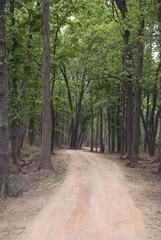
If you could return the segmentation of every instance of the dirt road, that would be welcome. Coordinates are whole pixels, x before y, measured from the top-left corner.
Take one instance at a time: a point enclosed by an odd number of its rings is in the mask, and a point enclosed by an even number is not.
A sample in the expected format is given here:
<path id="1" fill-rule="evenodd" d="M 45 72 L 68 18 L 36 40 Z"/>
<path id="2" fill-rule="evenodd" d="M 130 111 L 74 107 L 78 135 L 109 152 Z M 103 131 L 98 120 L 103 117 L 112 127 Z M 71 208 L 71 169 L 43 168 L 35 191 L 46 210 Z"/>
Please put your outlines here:
<path id="1" fill-rule="evenodd" d="M 66 179 L 62 185 L 58 188 L 56 192 L 51 198 L 48 203 L 37 216 L 26 230 L 21 239 L 26 240 L 146 240 L 144 225 L 141 214 L 135 206 L 134 203 L 128 194 L 125 181 L 120 170 L 115 163 L 113 163 L 100 155 L 88 152 L 67 150 L 71 159 L 70 170 Z"/>

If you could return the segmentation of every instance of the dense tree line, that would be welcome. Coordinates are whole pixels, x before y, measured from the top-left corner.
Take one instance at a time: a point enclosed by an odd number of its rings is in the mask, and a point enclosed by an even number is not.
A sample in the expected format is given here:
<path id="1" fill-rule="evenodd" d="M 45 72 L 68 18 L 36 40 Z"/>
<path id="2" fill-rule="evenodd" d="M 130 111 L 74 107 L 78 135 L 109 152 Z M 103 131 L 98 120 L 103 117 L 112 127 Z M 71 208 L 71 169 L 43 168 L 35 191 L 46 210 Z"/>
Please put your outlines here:
<path id="1" fill-rule="evenodd" d="M 107 151 L 111 153 L 116 152 L 126 156 L 129 160 L 129 166 L 135 166 L 139 159 L 139 153 L 143 151 L 152 156 L 158 151 L 160 160 L 161 115 L 161 0 L 112 0 L 108 1 L 50 0 L 36 1 L 0 0 L 0 192 L 1 196 L 5 195 L 9 186 L 8 175 L 9 143 L 13 163 L 19 168 L 21 157 L 21 150 L 25 140 L 32 144 L 41 144 L 42 150 L 40 168 L 52 168 L 50 158 L 55 146 L 65 145 L 73 149 L 81 148 L 83 144 L 90 146 L 90 151 Z M 7 91 L 8 93 L 8 107 L 7 104 Z"/>

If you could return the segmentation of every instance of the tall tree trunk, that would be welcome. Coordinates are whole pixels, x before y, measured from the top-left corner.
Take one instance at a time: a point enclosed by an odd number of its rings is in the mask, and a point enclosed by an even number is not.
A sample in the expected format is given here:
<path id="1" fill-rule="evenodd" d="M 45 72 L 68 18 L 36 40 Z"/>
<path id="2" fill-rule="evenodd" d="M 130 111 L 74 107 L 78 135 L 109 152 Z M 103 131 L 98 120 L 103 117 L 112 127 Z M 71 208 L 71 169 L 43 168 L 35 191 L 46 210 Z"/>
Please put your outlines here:
<path id="1" fill-rule="evenodd" d="M 132 69 L 132 53 L 130 43 L 130 32 L 128 28 L 128 26 L 127 25 L 122 35 L 124 43 L 125 49 L 122 57 L 124 70 L 126 73 L 125 80 L 124 80 L 126 92 L 127 100 L 126 116 L 127 118 L 127 130 L 126 128 L 127 134 L 127 156 L 130 160 L 131 159 L 132 151 L 133 131 L 132 132 L 133 126 L 133 94 L 132 75 L 131 71 Z M 127 1 L 125 0 L 115 0 L 117 6 L 120 11 L 122 18 L 122 20 L 125 20 L 128 12 L 127 5 Z"/>
<path id="2" fill-rule="evenodd" d="M 126 111 L 127 115 L 127 127 L 126 131 L 127 137 L 127 156 L 130 160 L 132 155 L 132 150 L 133 134 L 133 91 L 132 82 L 129 81 L 127 84 L 126 92 L 127 94 L 127 107 Z"/>
<path id="3" fill-rule="evenodd" d="M 117 153 L 120 153 L 121 151 L 121 146 L 123 143 L 121 140 L 121 132 L 125 131 L 124 130 L 124 126 L 121 124 L 121 120 L 122 120 L 120 117 L 121 111 L 120 107 L 121 101 L 119 97 L 118 101 L 118 105 L 116 115 L 116 120 L 117 126 L 116 130 L 117 138 Z"/>
<path id="4" fill-rule="evenodd" d="M 156 114 L 155 113 L 156 112 L 152 109 L 153 111 L 151 115 L 151 117 L 149 124 L 149 152 L 150 156 L 154 156 L 155 150 L 155 144 L 157 131 L 158 127 L 158 123 L 161 112 L 161 105 L 160 105 Z M 155 86 L 154 86 L 156 90 L 154 90 L 153 95 L 153 100 L 154 104 L 153 104 L 156 110 L 157 91 L 157 84 L 159 83 L 161 86 L 161 76 L 160 78 L 161 70 L 161 50 L 159 52 L 159 60 L 158 67 L 156 73 L 156 79 Z M 159 35 L 161 35 L 161 0 L 158 0 L 158 19 Z M 159 44 L 158 42 L 160 49 L 161 49 L 161 41 L 159 37 Z M 161 90 L 160 92 L 160 97 L 161 95 Z M 155 119 L 154 118 L 154 113 L 155 115 Z M 151 121 L 152 118 L 153 121 Z"/>
<path id="5" fill-rule="evenodd" d="M 20 119 L 19 125 L 18 123 L 17 146 L 17 156 L 20 160 L 21 156 L 21 150 L 23 146 L 24 130 L 24 125 L 22 121 Z M 21 98 L 21 102 L 19 110 L 21 113 L 24 109 L 25 105 L 26 92 L 28 79 L 26 70 L 24 68 L 24 73 L 22 81 L 22 89 Z M 29 51 L 32 47 L 32 25 L 30 24 L 28 36 L 27 48 Z M 26 58 L 29 60 L 29 55 L 27 52 Z"/>
<path id="6" fill-rule="evenodd" d="M 108 111 L 108 121 L 109 137 L 109 153 L 113 154 L 115 150 L 115 133 L 114 118 L 114 112 L 113 107 L 110 107 Z"/>
<path id="7" fill-rule="evenodd" d="M 21 150 L 23 145 L 24 125 L 22 121 L 20 120 L 18 127 L 17 145 L 17 156 L 20 160 L 21 156 Z M 21 103 L 19 111 L 22 112 L 25 106 L 26 91 L 27 85 L 27 74 L 25 71 L 24 74 L 22 82 L 22 90 Z"/>
<path id="8" fill-rule="evenodd" d="M 121 99 L 122 111 L 121 127 L 121 154 L 124 155 L 127 151 L 126 146 L 127 148 L 126 139 L 127 139 L 126 136 L 126 106 L 125 95 L 124 93 Z"/>
<path id="9" fill-rule="evenodd" d="M 93 117 L 94 118 L 93 114 L 93 110 L 92 97 L 91 98 L 91 136 L 90 147 L 90 151 L 93 152 L 93 146 L 94 148 L 93 143 L 93 138 L 94 132 L 94 128 L 93 123 L 94 125 L 93 121 L 94 123 L 93 119 L 94 121 Z"/>
<path id="10" fill-rule="evenodd" d="M 5 18 L 5 8 L 6 2 L 5 0 L 1 0 L 0 3 L 0 54 L 0 105 L 0 197 L 4 197 L 8 194 L 9 186 L 9 145 L 8 124 L 8 115 L 7 100 L 8 80 L 7 68 L 6 59 L 6 39 Z"/>
<path id="11" fill-rule="evenodd" d="M 12 43 L 11 52 L 13 56 L 12 65 L 14 66 L 13 68 L 11 67 L 12 74 L 11 79 L 12 79 L 11 88 L 12 97 L 11 102 L 11 114 L 10 112 L 11 120 L 11 147 L 12 157 L 13 163 L 17 166 L 18 166 L 17 151 L 17 141 L 18 131 L 17 120 L 14 119 L 18 109 L 15 109 L 15 104 L 18 93 L 17 88 L 17 81 L 16 64 L 14 53 L 17 47 L 18 43 L 16 38 L 13 34 L 12 39 Z M 15 25 L 15 2 L 14 0 L 10 0 L 10 4 L 11 22 L 13 28 Z"/>
<path id="12" fill-rule="evenodd" d="M 30 109 L 31 112 L 29 120 L 28 133 L 29 142 L 31 146 L 33 145 L 35 137 L 35 132 L 34 134 L 35 126 L 35 122 L 33 112 L 34 114 L 35 108 L 35 102 L 32 102 Z M 40 129 L 40 133 L 42 132 Z"/>
<path id="13" fill-rule="evenodd" d="M 97 154 L 98 150 L 98 143 L 99 129 L 99 114 L 97 114 L 97 118 L 96 127 L 96 131 L 95 144 L 95 149 L 97 150 L 95 150 Z"/>
<path id="14" fill-rule="evenodd" d="M 50 103 L 51 103 L 50 96 L 50 19 L 50 15 L 49 0 L 43 0 L 42 2 L 43 18 L 43 57 L 42 78 L 42 138 L 41 155 L 41 159 L 39 167 L 39 169 L 53 169 L 51 161 L 51 112 Z"/>
<path id="15" fill-rule="evenodd" d="M 82 79 L 82 84 L 81 89 L 79 95 L 78 103 L 76 105 L 76 111 L 75 124 L 73 134 L 73 143 L 72 147 L 73 149 L 77 149 L 78 147 L 78 135 L 80 120 L 81 115 L 82 103 L 83 98 L 85 90 L 84 85 L 84 79 Z"/>
<path id="16" fill-rule="evenodd" d="M 110 107 L 108 110 L 108 150 L 110 154 L 111 152 L 111 118 Z"/>
<path id="17" fill-rule="evenodd" d="M 159 10 L 158 9 L 158 14 L 159 28 L 159 33 L 161 36 L 161 0 L 158 0 Z M 161 149 L 159 152 L 159 161 L 160 159 L 159 163 L 158 172 L 159 174 L 161 171 Z M 160 117 L 160 127 L 159 131 L 160 129 L 160 133 L 159 136 L 161 140 L 161 114 Z M 161 64 L 161 50 L 160 52 L 160 66 Z M 161 48 L 161 41 L 159 38 L 159 44 Z M 161 77 L 160 79 L 160 86 L 161 84 Z M 160 97 L 161 95 L 161 88 L 160 90 Z"/>
<path id="18" fill-rule="evenodd" d="M 159 145 L 159 151 L 157 159 L 158 163 L 159 161 L 158 173 L 160 173 L 161 171 L 161 145 L 160 147 L 161 141 L 161 117 L 160 115 L 159 124 L 159 142 L 160 140 Z"/>
<path id="19" fill-rule="evenodd" d="M 135 89 L 135 93 L 134 102 L 135 100 L 134 108 L 134 112 L 133 131 L 133 135 L 132 152 L 131 165 L 134 167 L 138 161 L 139 159 L 139 154 L 140 136 L 140 122 L 141 108 L 142 98 L 141 100 L 142 94 L 141 81 L 142 77 L 143 59 L 143 54 L 144 48 L 141 38 L 143 34 L 144 28 L 144 21 L 143 19 L 140 23 L 141 26 L 140 27 L 138 34 L 137 48 L 136 59 L 136 74 Z"/>
<path id="20" fill-rule="evenodd" d="M 68 96 L 68 100 L 70 108 L 72 114 L 74 113 L 74 110 L 72 100 L 71 92 L 70 90 L 67 76 L 65 67 L 64 65 L 61 69 L 61 72 L 64 78 L 66 84 Z M 72 149 L 74 145 L 74 122 L 73 115 L 72 117 L 70 127 L 69 135 L 71 136 L 70 143 L 70 148 Z"/>
<path id="21" fill-rule="evenodd" d="M 104 153 L 104 149 L 103 138 L 103 109 L 101 106 L 99 114 L 100 118 L 100 153 Z"/>
<path id="22" fill-rule="evenodd" d="M 51 139 L 51 151 L 52 153 L 54 149 L 55 139 L 55 113 L 52 101 L 51 104 L 51 114 L 52 124 Z"/>
<path id="23" fill-rule="evenodd" d="M 146 119 L 145 117 L 146 121 L 147 130 L 144 129 L 145 131 L 144 146 L 144 152 L 148 151 L 147 150 L 148 142 L 148 133 L 147 129 L 148 131 L 149 121 L 149 105 L 150 97 L 150 93 L 148 92 L 147 96 L 146 111 Z"/>
<path id="24" fill-rule="evenodd" d="M 159 67 L 158 65 L 158 69 L 157 69 L 155 82 L 153 90 L 152 101 L 152 109 L 150 115 L 149 125 L 148 132 L 149 139 L 148 144 L 149 155 L 152 156 L 154 156 L 155 148 L 155 138 L 154 133 L 155 129 L 154 128 L 155 114 L 157 106 L 157 99 L 158 95 L 157 86 L 157 79 L 158 77 L 157 76 L 159 71 Z"/>

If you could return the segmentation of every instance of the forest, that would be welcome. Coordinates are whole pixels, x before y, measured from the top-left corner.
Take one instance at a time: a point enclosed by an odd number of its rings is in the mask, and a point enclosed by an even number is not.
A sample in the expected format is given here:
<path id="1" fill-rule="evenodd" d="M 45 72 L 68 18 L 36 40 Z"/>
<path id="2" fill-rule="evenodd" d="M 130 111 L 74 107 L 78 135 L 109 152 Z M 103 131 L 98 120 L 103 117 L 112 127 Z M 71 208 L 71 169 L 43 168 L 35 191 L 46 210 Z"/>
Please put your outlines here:
<path id="1" fill-rule="evenodd" d="M 127 164 L 131 167 L 136 167 L 140 157 L 139 153 L 143 152 L 156 157 L 158 162 L 158 173 L 161 172 L 161 0 L 65 0 L 45 0 L 41 1 L 25 0 L 0 0 L 0 194 L 1 198 L 9 194 L 9 164 L 11 160 L 18 169 L 21 163 L 23 145 L 25 141 L 32 145 L 37 145 L 41 147 L 41 156 L 39 169 L 52 169 L 51 155 L 56 147 L 68 147 L 72 149 L 81 149 L 83 145 L 90 147 L 90 151 L 113 153 L 117 153 L 129 160 Z"/>

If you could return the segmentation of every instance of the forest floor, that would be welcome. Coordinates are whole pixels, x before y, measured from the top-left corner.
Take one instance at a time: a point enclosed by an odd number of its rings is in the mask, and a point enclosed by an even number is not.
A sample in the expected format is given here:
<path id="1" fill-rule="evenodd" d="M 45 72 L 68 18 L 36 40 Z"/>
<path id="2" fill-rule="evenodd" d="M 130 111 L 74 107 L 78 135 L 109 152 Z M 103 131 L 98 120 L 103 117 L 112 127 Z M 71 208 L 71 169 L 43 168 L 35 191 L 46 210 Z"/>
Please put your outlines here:
<path id="1" fill-rule="evenodd" d="M 50 171 L 36 171 L 39 161 L 39 156 L 36 152 L 31 159 L 30 155 L 26 157 L 31 164 L 23 168 L 21 174 L 16 174 L 14 168 L 11 173 L 11 181 L 13 189 L 23 189 L 23 195 L 18 197 L 10 197 L 0 205 L 0 240 L 17 240 L 21 239 L 26 240 L 83 240 L 119 240 L 160 240 L 161 232 L 161 175 L 156 174 L 157 164 L 153 163 L 153 159 L 145 159 L 139 162 L 139 167 L 131 169 L 125 166 L 125 160 L 120 160 L 117 155 L 96 154 L 83 151 L 59 150 L 52 158 L 53 163 L 57 173 Z"/>
<path id="2" fill-rule="evenodd" d="M 39 164 L 39 149 L 35 148 L 31 150 L 33 153 L 31 154 L 29 149 L 25 150 L 23 158 L 25 161 L 22 162 L 23 166 L 21 173 L 17 173 L 17 169 L 11 163 L 10 181 L 11 189 L 15 192 L 22 189 L 23 194 L 18 194 L 17 197 L 13 197 L 12 195 L 2 202 L 0 202 L 0 240 L 17 240 L 18 238 L 37 213 L 39 212 L 49 199 L 54 193 L 56 189 L 63 181 L 67 173 L 68 157 L 64 150 L 60 150 L 56 155 L 52 155 L 52 161 L 53 165 L 56 170 L 56 173 L 52 171 L 48 170 L 41 171 L 37 171 Z"/>

